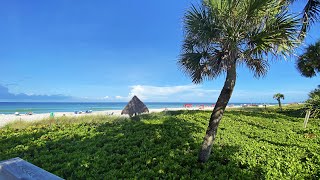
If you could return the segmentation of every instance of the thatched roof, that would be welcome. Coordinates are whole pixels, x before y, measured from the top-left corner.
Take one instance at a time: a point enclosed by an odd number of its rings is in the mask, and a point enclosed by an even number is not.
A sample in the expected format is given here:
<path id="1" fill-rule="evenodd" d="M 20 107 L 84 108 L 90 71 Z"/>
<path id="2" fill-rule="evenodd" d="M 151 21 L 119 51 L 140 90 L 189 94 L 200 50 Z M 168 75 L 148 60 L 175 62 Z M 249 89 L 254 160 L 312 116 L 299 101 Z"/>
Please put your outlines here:
<path id="1" fill-rule="evenodd" d="M 129 114 L 130 118 L 131 117 L 134 115 L 143 113 L 147 112 L 148 113 L 149 111 L 146 105 L 136 96 L 134 96 L 129 102 L 126 106 L 121 113 L 122 114 Z"/>

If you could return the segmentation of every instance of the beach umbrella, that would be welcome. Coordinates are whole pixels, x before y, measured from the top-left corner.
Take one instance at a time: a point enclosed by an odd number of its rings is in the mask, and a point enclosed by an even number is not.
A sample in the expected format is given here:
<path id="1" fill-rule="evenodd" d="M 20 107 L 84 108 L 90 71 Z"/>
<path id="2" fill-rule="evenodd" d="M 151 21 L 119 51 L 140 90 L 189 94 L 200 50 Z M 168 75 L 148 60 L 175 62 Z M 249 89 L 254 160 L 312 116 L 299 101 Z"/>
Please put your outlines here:
<path id="1" fill-rule="evenodd" d="M 143 113 L 148 113 L 149 111 L 149 110 L 145 104 L 136 96 L 134 96 L 129 102 L 126 106 L 122 111 L 121 114 L 128 114 L 131 118 L 134 114 L 135 115 Z"/>

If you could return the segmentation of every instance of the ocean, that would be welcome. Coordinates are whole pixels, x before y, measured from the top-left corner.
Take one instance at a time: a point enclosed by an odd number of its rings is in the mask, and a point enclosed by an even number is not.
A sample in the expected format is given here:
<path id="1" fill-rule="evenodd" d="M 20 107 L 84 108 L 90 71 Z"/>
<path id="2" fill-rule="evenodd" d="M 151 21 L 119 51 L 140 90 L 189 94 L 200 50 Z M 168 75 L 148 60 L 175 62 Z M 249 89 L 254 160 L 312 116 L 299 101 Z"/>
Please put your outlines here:
<path id="1" fill-rule="evenodd" d="M 30 112 L 37 113 L 64 112 L 84 111 L 89 110 L 95 111 L 112 110 L 122 110 L 126 106 L 127 102 L 97 102 L 95 103 L 89 102 L 35 102 L 0 102 L 0 114 L 13 114 L 16 112 L 23 113 Z M 181 108 L 185 104 L 191 104 L 195 107 L 203 105 L 206 106 L 212 106 L 214 103 L 186 103 L 178 102 L 180 103 L 170 102 L 145 102 L 146 106 L 150 109 L 169 108 Z M 236 105 L 247 104 L 251 103 L 231 103 L 230 104 Z"/>

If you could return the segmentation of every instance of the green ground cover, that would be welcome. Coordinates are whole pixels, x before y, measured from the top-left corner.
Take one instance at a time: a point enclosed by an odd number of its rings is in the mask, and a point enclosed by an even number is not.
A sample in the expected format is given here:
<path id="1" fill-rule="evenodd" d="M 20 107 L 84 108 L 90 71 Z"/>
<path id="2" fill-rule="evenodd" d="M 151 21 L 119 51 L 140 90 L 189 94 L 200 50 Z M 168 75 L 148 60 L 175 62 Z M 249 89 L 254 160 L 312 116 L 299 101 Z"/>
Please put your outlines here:
<path id="1" fill-rule="evenodd" d="M 250 109 L 228 110 L 222 120 L 212 155 L 206 164 L 197 164 L 197 155 L 207 124 L 211 112 L 197 111 L 182 111 L 143 115 L 134 120 L 122 118 L 111 118 L 107 116 L 99 116 L 85 117 L 81 119 L 63 118 L 39 122 L 35 124 L 19 126 L 13 124 L 0 129 L 0 161 L 15 157 L 20 157 L 50 172 L 67 179 L 117 179 L 128 178 L 132 179 L 155 178 L 174 179 L 178 178 L 191 179 L 320 179 L 320 119 L 310 119 L 307 129 L 303 128 L 303 115 L 299 109 L 286 109 L 282 112 L 272 109 L 267 110 L 255 108 Z"/>

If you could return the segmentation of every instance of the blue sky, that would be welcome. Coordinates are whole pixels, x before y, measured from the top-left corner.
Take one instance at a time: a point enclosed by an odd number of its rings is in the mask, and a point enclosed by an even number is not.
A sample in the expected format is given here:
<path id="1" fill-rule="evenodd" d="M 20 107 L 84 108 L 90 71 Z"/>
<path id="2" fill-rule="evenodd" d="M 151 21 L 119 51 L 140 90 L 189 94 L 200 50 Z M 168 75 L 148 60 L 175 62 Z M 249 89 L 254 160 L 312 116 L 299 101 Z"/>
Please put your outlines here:
<path id="1" fill-rule="evenodd" d="M 64 1 L 66 0 L 47 1 L 35 0 L 31 1 L 12 0 L 3 2 L 0 8 L 0 60 L 1 64 L 0 79 L 0 101 L 126 101 L 134 94 L 146 101 L 177 102 L 215 102 L 224 81 L 223 77 L 197 85 L 192 84 L 191 80 L 178 69 L 177 62 L 183 37 L 182 24 L 183 15 L 193 2 L 197 4 L 197 0 L 183 0 L 175 1 L 169 0 L 155 1 L 145 0 L 137 1 L 127 0 L 111 1 L 99 0 L 91 1 L 77 0 Z M 231 102 L 274 102 L 272 95 L 278 92 L 283 93 L 286 97 L 285 102 L 298 102 L 306 100 L 308 92 L 320 84 L 319 77 L 308 79 L 300 76 L 295 67 L 295 61 L 292 57 L 286 61 L 271 61 L 268 75 L 261 79 L 255 79 L 249 71 L 240 67 L 238 71 L 238 79 Z M 305 43 L 311 43 L 320 37 L 316 31 L 320 27 L 318 23 L 310 32 Z M 300 4 L 296 4 L 291 10 L 299 11 Z"/>

